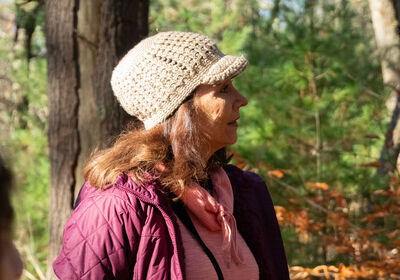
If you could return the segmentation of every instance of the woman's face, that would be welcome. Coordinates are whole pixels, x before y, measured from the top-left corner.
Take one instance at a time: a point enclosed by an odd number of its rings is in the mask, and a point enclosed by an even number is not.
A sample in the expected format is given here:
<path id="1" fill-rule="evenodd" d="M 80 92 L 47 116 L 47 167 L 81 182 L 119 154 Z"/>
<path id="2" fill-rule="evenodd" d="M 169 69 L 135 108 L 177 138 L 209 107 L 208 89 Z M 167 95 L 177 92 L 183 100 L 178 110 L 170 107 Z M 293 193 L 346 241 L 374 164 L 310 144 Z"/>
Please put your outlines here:
<path id="1" fill-rule="evenodd" d="M 239 108 L 243 106 L 247 105 L 248 101 L 233 85 L 230 78 L 222 83 L 214 86 L 206 85 L 200 85 L 197 90 L 193 100 L 195 106 L 199 112 L 200 128 L 210 139 L 208 145 L 212 153 L 228 145 L 236 143 L 237 137 L 237 131 L 238 125 L 237 121 L 240 117 Z"/>

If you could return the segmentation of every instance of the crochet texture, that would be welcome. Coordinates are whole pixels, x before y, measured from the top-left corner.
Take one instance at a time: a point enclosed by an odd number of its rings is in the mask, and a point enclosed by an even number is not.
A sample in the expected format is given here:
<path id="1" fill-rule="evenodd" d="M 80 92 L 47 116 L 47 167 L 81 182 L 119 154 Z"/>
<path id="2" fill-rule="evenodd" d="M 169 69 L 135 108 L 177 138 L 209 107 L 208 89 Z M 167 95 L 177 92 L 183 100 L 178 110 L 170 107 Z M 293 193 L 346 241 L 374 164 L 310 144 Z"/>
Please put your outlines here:
<path id="1" fill-rule="evenodd" d="M 235 56 L 225 55 L 219 50 L 214 42 L 206 36 L 196 33 L 171 31 L 173 32 L 162 32 L 143 40 L 127 53 L 115 68 L 112 75 L 111 83 L 114 93 L 121 105 L 128 114 L 136 117 L 144 123 L 146 129 L 150 129 L 166 120 L 200 84 L 214 85 L 220 83 L 241 73 L 248 66 L 248 61 L 242 56 Z"/>

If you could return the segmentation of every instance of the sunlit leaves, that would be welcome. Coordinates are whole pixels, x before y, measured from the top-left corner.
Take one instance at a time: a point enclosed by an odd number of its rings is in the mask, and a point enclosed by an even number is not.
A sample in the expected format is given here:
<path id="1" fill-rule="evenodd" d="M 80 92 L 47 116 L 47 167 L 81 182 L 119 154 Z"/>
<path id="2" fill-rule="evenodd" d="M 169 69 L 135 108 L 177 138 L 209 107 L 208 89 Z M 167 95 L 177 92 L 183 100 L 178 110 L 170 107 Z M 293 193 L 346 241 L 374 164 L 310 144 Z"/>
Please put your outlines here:
<path id="1" fill-rule="evenodd" d="M 45 48 L 43 31 L 44 25 L 43 12 L 36 1 L 16 1 L 20 6 L 16 5 L 17 22 L 21 28 L 18 35 L 18 40 L 13 42 L 14 33 L 2 34 L 0 49 L 0 65 L 2 66 L 1 77 L 10 81 L 11 86 L 7 88 L 2 88 L 0 102 L 1 152 L 5 151 L 7 160 L 12 165 L 17 184 L 14 190 L 13 204 L 16 215 L 15 228 L 15 234 L 16 244 L 23 256 L 26 268 L 33 277 L 41 277 L 34 271 L 46 271 L 46 266 L 48 235 L 48 224 L 47 220 L 49 204 L 49 168 L 47 133 L 47 120 L 46 61 L 44 57 Z M 27 36 L 31 35 L 30 50 L 26 50 Z M 33 266 L 29 257 L 33 257 L 36 262 Z M 34 19 L 31 13 L 38 9 Z M 35 33 L 26 34 L 27 30 Z M 26 58 L 30 58 L 29 65 Z M 10 7 L 13 3 L 7 3 Z"/>
<path id="2" fill-rule="evenodd" d="M 328 188 L 329 188 L 327 184 L 322 182 L 308 182 L 307 181 L 306 186 L 311 189 L 322 190 L 328 190 Z"/>

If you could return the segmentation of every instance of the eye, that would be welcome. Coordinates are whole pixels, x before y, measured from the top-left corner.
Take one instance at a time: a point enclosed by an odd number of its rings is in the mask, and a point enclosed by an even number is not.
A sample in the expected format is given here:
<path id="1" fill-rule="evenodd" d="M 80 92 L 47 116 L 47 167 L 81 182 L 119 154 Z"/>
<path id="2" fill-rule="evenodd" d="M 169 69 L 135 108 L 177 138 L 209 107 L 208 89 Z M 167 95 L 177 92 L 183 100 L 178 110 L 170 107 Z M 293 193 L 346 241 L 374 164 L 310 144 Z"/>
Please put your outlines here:
<path id="1" fill-rule="evenodd" d="M 222 93 L 226 93 L 228 90 L 229 89 L 229 85 L 224 85 L 220 91 Z"/>

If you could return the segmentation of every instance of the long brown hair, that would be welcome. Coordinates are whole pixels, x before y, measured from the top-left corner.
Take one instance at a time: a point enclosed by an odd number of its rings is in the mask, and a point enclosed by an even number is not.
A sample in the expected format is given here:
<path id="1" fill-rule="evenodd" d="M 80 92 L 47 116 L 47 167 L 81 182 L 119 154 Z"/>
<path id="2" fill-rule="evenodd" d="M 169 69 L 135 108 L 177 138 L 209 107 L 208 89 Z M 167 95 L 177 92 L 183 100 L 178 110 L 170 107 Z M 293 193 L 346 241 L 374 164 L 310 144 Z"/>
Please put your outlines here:
<path id="1" fill-rule="evenodd" d="M 224 148 L 214 153 L 206 163 L 203 157 L 200 148 L 204 146 L 209 136 L 200 131 L 200 116 L 193 103 L 193 98 L 188 98 L 171 117 L 161 124 L 149 130 L 141 128 L 131 128 L 121 134 L 112 147 L 94 153 L 84 170 L 84 177 L 91 185 L 103 189 L 107 184 L 112 184 L 120 173 L 128 173 L 137 184 L 145 182 L 148 174 L 158 178 L 165 187 L 179 196 L 183 193 L 185 185 L 192 180 L 200 181 L 206 179 L 209 173 L 228 162 Z M 164 167 L 162 172 L 156 167 L 160 165 Z"/>

